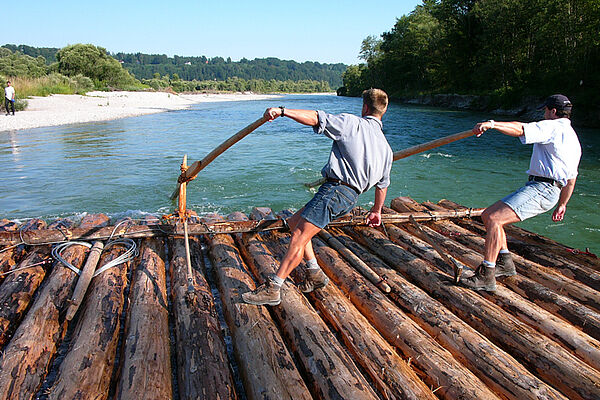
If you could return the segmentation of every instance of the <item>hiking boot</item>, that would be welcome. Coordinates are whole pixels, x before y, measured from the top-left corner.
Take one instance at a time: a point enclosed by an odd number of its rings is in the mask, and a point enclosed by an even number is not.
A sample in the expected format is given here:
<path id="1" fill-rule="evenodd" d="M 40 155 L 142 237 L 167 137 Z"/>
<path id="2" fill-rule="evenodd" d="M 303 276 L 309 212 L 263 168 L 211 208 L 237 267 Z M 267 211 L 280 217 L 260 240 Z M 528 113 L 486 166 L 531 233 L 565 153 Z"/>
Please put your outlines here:
<path id="1" fill-rule="evenodd" d="M 321 269 L 310 269 L 306 268 L 304 275 L 304 280 L 297 285 L 303 293 L 308 293 L 326 286 L 330 280 Z"/>
<path id="2" fill-rule="evenodd" d="M 281 301 L 280 295 L 280 291 L 281 287 L 277 286 L 272 282 L 270 278 L 267 278 L 267 280 L 253 291 L 250 291 L 242 294 L 242 298 L 245 303 L 256 305 L 270 305 L 272 306 L 279 305 Z"/>
<path id="3" fill-rule="evenodd" d="M 483 263 L 477 267 L 473 273 L 467 273 L 463 274 L 464 278 L 461 278 L 460 282 L 464 286 L 471 289 L 475 290 L 496 291 L 495 268 L 486 267 Z"/>
<path id="4" fill-rule="evenodd" d="M 513 276 L 517 274 L 514 262 L 510 253 L 500 253 L 497 258 L 495 272 L 495 277 Z"/>

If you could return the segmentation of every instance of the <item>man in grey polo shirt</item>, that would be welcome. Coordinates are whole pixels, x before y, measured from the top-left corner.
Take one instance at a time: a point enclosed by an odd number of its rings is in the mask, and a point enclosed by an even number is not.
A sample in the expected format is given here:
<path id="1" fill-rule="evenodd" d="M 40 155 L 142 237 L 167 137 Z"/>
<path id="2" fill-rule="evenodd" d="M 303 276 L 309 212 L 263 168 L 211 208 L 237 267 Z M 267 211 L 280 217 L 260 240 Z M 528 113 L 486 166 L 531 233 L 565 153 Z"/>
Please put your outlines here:
<path id="1" fill-rule="evenodd" d="M 289 247 L 275 276 L 269 277 L 266 282 L 255 290 L 241 295 L 246 303 L 258 305 L 278 305 L 280 301 L 280 289 L 285 279 L 299 264 L 304 257 L 307 265 L 304 281 L 298 285 L 303 292 L 309 292 L 325 286 L 329 280 L 317 263 L 311 242 L 312 238 L 331 221 L 351 211 L 356 204 L 359 195 L 375 186 L 375 203 L 367 216 L 367 223 L 372 226 L 378 226 L 381 222 L 381 213 L 390 181 L 390 172 L 393 159 L 393 153 L 383 133 L 381 119 L 387 109 L 388 98 L 385 92 L 379 89 L 370 89 L 363 92 L 362 118 L 351 114 L 332 115 L 322 111 L 286 109 L 282 107 L 266 109 L 265 116 L 271 121 L 279 117 L 288 117 L 304 125 L 312 126 L 315 132 L 323 134 L 333 140 L 329 161 L 320 172 L 327 180 L 311 200 L 288 220 L 292 235 Z"/>
<path id="2" fill-rule="evenodd" d="M 477 124 L 472 130 L 479 136 L 489 129 L 494 129 L 506 135 L 518 137 L 523 144 L 533 144 L 533 151 L 528 172 L 529 180 L 525 186 L 489 207 L 483 212 L 482 217 L 487 232 L 485 241 L 484 260 L 474 273 L 461 280 L 462 284 L 472 289 L 491 291 L 496 289 L 496 277 L 516 275 L 515 266 L 508 250 L 504 229 L 505 225 L 521 221 L 547 211 L 558 204 L 552 215 L 553 221 L 562 221 L 566 210 L 566 206 L 574 190 L 581 153 L 581 148 L 577 135 L 571 126 L 570 115 L 573 106 L 566 96 L 558 94 L 548 97 L 540 107 L 544 109 L 544 120 L 531 123 L 489 121 Z"/>

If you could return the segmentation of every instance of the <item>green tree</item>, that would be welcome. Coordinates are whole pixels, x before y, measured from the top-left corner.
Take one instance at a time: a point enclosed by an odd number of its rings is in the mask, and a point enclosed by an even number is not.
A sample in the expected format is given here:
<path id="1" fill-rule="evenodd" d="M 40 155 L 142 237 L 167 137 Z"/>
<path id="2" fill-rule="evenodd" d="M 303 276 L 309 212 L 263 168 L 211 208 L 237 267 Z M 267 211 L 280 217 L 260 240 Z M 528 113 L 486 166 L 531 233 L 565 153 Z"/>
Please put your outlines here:
<path id="1" fill-rule="evenodd" d="M 135 79 L 122 67 L 120 63 L 109 55 L 104 48 L 95 46 L 90 44 L 75 44 L 63 48 L 57 52 L 56 57 L 58 64 L 58 69 L 60 73 L 69 76 L 80 74 L 91 78 L 97 86 L 105 86 L 121 87 L 135 84 Z"/>

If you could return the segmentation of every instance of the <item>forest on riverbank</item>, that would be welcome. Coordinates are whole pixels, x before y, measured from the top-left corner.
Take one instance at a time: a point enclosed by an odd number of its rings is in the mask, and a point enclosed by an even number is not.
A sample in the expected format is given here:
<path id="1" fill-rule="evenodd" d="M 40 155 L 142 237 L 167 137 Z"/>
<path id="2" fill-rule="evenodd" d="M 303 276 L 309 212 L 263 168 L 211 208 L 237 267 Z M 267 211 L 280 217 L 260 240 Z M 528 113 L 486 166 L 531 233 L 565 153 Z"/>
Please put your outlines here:
<path id="1" fill-rule="evenodd" d="M 362 43 L 360 56 L 366 63 L 348 67 L 343 76 L 344 86 L 337 93 L 353 96 L 359 95 L 364 88 L 381 87 L 394 97 L 410 98 L 425 94 L 448 93 L 486 95 L 492 97 L 490 107 L 509 107 L 516 104 L 525 96 L 543 97 L 555 93 L 566 93 L 576 106 L 597 112 L 600 99 L 600 5 L 600 0 L 425 0 L 409 14 L 398 18 L 394 26 L 379 37 L 369 36 Z"/>
<path id="2" fill-rule="evenodd" d="M 52 48 L 37 48 L 25 45 L 5 45 L 0 48 L 0 81 L 10 79 L 17 92 L 16 110 L 23 110 L 27 105 L 26 97 L 35 96 L 46 96 L 52 94 L 83 94 L 92 90 L 153 90 L 183 92 L 241 92 L 270 93 L 303 93 L 328 92 L 332 90 L 329 81 L 335 78 L 341 83 L 342 64 L 299 63 L 274 59 L 254 60 L 235 63 L 218 58 L 212 59 L 198 58 L 198 62 L 204 61 L 203 66 L 214 72 L 227 71 L 219 75 L 219 79 L 187 74 L 183 78 L 176 72 L 161 74 L 155 71 L 148 77 L 138 77 L 125 67 L 125 60 L 117 59 L 103 48 L 90 44 L 74 44 L 60 49 Z M 180 66 L 185 69 L 191 66 L 187 58 L 159 56 L 156 60 L 149 55 L 138 53 L 133 58 L 147 60 L 149 64 L 161 71 L 177 71 Z M 236 75 L 235 65 L 241 65 L 245 63 L 252 64 L 249 69 L 256 69 L 254 75 L 244 78 Z M 131 61 L 125 54 L 119 54 Z M 166 68 L 169 64 L 173 69 Z M 286 75 L 285 70 L 291 71 Z M 166 60 L 166 64 L 159 63 Z M 303 65 L 307 68 L 298 68 Z"/>

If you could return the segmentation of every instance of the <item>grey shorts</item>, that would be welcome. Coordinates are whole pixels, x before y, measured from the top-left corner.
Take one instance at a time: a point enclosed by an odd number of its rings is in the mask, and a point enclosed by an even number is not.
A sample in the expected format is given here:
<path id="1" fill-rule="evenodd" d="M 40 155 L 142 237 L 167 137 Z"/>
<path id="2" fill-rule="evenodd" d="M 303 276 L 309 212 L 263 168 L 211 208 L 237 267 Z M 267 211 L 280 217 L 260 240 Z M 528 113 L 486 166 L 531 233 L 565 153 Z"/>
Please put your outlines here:
<path id="1" fill-rule="evenodd" d="M 561 189 L 555 186 L 550 183 L 533 181 L 529 181 L 522 187 L 513 193 L 505 197 L 501 200 L 513 210 L 522 221 L 545 212 L 553 208 L 559 200 Z"/>
<path id="2" fill-rule="evenodd" d="M 329 182 L 325 182 L 319 189 L 315 195 L 306 205 L 300 216 L 317 227 L 323 228 L 333 220 L 350 212 L 356 204 L 358 199 L 358 193 L 353 189 L 339 183 Z"/>

